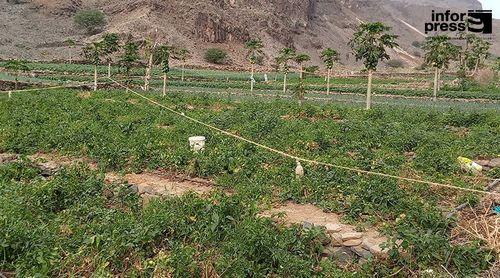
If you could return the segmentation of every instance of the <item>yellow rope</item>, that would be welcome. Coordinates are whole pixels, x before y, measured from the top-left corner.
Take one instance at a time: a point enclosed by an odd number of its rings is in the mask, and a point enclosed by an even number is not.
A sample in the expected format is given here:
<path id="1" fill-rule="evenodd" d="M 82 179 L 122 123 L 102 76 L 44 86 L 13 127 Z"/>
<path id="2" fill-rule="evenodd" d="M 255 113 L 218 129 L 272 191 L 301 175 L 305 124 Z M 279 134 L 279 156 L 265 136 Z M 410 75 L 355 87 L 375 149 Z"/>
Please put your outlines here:
<path id="1" fill-rule="evenodd" d="M 289 154 L 243 137 L 229 132 L 212 125 L 208 124 L 170 108 L 152 99 L 145 96 L 110 78 L 108 78 L 119 86 L 136 95 L 148 101 L 173 113 L 190 120 L 191 121 L 229 136 L 249 143 L 271 152 L 279 154 L 285 157 L 291 158 L 295 160 L 305 162 L 316 165 L 321 165 L 365 174 L 378 176 L 413 182 L 454 189 L 484 194 L 494 195 L 499 193 L 488 192 L 488 191 L 460 187 L 452 185 L 410 178 L 403 177 L 377 172 L 370 171 L 328 163 L 303 158 Z"/>

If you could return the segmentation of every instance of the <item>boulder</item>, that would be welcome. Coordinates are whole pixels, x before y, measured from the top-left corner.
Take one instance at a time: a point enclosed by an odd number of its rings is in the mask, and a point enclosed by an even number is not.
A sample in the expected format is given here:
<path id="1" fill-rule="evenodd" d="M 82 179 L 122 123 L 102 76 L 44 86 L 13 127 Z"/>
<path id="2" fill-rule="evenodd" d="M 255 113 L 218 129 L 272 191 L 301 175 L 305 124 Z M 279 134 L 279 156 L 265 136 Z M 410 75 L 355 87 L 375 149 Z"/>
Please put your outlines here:
<path id="1" fill-rule="evenodd" d="M 376 255 L 380 254 L 387 253 L 387 249 L 383 249 L 383 248 L 379 246 L 383 243 L 384 243 L 384 240 L 382 239 L 365 238 L 362 243 L 362 247 L 367 250 L 371 252 L 372 254 Z"/>
<path id="2" fill-rule="evenodd" d="M 58 164 L 52 161 L 48 161 L 46 162 L 39 162 L 35 163 L 35 166 L 41 170 L 41 175 L 46 177 L 55 175 L 58 171 L 60 171 L 62 167 Z"/>
<path id="3" fill-rule="evenodd" d="M 326 232 L 331 234 L 333 233 L 337 233 L 341 231 L 342 230 L 342 226 L 338 224 L 330 223 L 325 224 Z"/>
<path id="4" fill-rule="evenodd" d="M 348 247 L 358 246 L 362 243 L 362 239 L 352 239 L 344 241 L 343 240 L 342 245 Z"/>
<path id="5" fill-rule="evenodd" d="M 355 232 L 346 232 L 341 234 L 341 239 L 344 241 L 355 239 L 359 239 L 363 237 L 363 233 Z"/>
<path id="6" fill-rule="evenodd" d="M 369 251 L 365 249 L 360 246 L 354 246 L 356 247 L 351 247 L 351 250 L 360 257 L 365 259 L 369 259 L 369 258 L 373 257 L 373 254 Z"/>

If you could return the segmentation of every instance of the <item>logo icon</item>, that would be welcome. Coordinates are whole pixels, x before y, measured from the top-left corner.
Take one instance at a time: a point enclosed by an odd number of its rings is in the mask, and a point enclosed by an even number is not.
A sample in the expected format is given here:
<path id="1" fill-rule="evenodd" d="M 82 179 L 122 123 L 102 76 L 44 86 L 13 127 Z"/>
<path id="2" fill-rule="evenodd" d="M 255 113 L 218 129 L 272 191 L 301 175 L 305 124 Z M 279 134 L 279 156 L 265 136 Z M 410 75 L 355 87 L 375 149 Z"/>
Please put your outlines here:
<path id="1" fill-rule="evenodd" d="M 425 24 L 425 33 L 434 32 L 460 32 L 467 31 L 475 33 L 492 34 L 492 25 L 493 21 L 492 10 L 468 10 L 468 13 L 462 12 L 458 13 L 447 10 L 444 12 L 437 12 L 433 10 L 431 16 L 431 21 L 426 23 Z"/>
<path id="2" fill-rule="evenodd" d="M 492 34 L 492 10 L 469 10 L 468 13 L 468 24 L 469 22 L 468 30 L 471 32 L 487 34 Z M 479 28 L 475 27 L 477 26 L 481 26 Z"/>

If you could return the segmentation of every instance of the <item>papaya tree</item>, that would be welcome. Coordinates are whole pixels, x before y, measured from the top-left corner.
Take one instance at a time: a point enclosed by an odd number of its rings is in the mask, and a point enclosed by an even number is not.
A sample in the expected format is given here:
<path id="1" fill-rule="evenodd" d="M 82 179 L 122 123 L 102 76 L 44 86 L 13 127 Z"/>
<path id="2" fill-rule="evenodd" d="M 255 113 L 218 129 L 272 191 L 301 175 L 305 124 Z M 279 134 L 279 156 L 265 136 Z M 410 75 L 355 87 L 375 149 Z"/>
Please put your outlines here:
<path id="1" fill-rule="evenodd" d="M 131 82 L 130 81 L 130 72 L 133 67 L 139 62 L 140 58 L 139 50 L 139 46 L 136 42 L 130 41 L 129 41 L 123 46 L 123 50 L 122 53 L 120 57 L 120 65 L 124 67 L 127 78 L 127 83 Z"/>
<path id="2" fill-rule="evenodd" d="M 251 87 L 251 92 L 253 92 L 254 88 L 255 79 L 254 78 L 255 65 L 262 59 L 263 55 L 263 50 L 262 52 L 263 45 L 262 40 L 258 38 L 255 38 L 250 40 L 246 42 L 245 47 L 246 47 L 248 51 L 247 58 L 251 65 L 251 75 L 250 79 Z"/>
<path id="3" fill-rule="evenodd" d="M 331 48 L 327 48 L 323 50 L 321 54 L 321 58 L 322 58 L 324 63 L 327 70 L 327 94 L 331 93 L 330 92 L 330 82 L 331 72 L 335 64 L 335 63 L 339 61 L 339 52 Z"/>
<path id="4" fill-rule="evenodd" d="M 19 76 L 20 75 L 22 71 L 23 72 L 29 71 L 30 69 L 26 61 L 22 60 L 9 60 L 3 67 L 14 72 L 15 74 L 15 79 L 14 90 L 18 90 Z"/>
<path id="5" fill-rule="evenodd" d="M 479 37 L 469 33 L 466 37 L 467 49 L 464 54 L 465 64 L 466 68 L 471 72 L 471 76 L 475 75 L 477 71 L 488 57 L 491 43 Z"/>
<path id="6" fill-rule="evenodd" d="M 170 66 L 169 63 L 170 59 L 170 55 L 172 48 L 166 45 L 162 45 L 158 47 L 155 50 L 153 57 L 153 62 L 155 65 L 159 65 L 163 74 L 163 91 L 162 89 L 163 96 L 166 96 L 167 82 L 167 76 L 170 70 Z"/>
<path id="7" fill-rule="evenodd" d="M 69 48 L 69 52 L 68 50 L 69 56 L 69 63 L 72 64 L 73 57 L 73 53 L 72 49 L 75 47 L 76 43 L 73 39 L 69 38 L 64 41 L 64 45 Z"/>
<path id="8" fill-rule="evenodd" d="M 148 63 L 145 72 L 144 81 L 144 85 L 143 89 L 146 91 L 149 90 L 149 85 L 151 77 L 153 64 L 154 64 L 153 57 L 157 46 L 156 34 L 157 36 L 157 31 L 156 29 L 155 34 L 155 35 L 150 38 L 146 39 L 143 43 L 142 46 L 144 50 L 144 53 L 147 58 Z"/>
<path id="9" fill-rule="evenodd" d="M 425 56 L 425 64 L 434 68 L 435 70 L 434 79 L 433 96 L 433 100 L 436 101 L 437 99 L 438 86 L 439 82 L 440 71 L 449 67 L 450 61 L 458 57 L 460 51 L 458 47 L 450 42 L 450 38 L 445 35 L 436 35 L 438 36 L 428 37 L 426 40 L 422 48 L 426 51 Z"/>
<path id="10" fill-rule="evenodd" d="M 304 63 L 309 61 L 310 60 L 310 56 L 306 54 L 302 53 L 300 53 L 296 55 L 295 56 L 293 59 L 297 64 L 299 67 L 299 71 L 300 69 L 299 75 L 300 79 L 303 79 L 304 67 Z"/>
<path id="11" fill-rule="evenodd" d="M 120 47 L 119 42 L 119 38 L 118 34 L 114 33 L 106 33 L 103 38 L 102 43 L 102 47 L 103 55 L 105 56 L 108 66 L 108 78 L 111 77 L 111 71 L 112 55 L 119 51 Z"/>
<path id="12" fill-rule="evenodd" d="M 93 65 L 94 71 L 94 83 L 93 90 L 96 91 L 97 89 L 97 68 L 101 62 L 101 57 L 103 54 L 102 47 L 102 43 L 100 42 L 91 42 L 86 45 L 83 50 L 83 54 L 85 58 L 85 60 Z"/>
<path id="13" fill-rule="evenodd" d="M 290 69 L 289 63 L 296 55 L 295 50 L 291 48 L 287 47 L 285 47 L 280 51 L 278 56 L 276 60 L 277 60 L 278 64 L 279 64 L 284 76 L 283 79 L 283 93 L 286 94 L 287 86 L 287 76 Z"/>
<path id="14" fill-rule="evenodd" d="M 364 66 L 368 73 L 367 99 L 366 104 L 366 108 L 367 110 L 371 108 L 372 76 L 380 61 L 389 60 L 390 56 L 386 53 L 386 48 L 394 48 L 398 46 L 396 42 L 397 36 L 391 33 L 390 34 L 391 27 L 389 27 L 380 22 L 371 22 L 369 23 L 363 23 L 358 26 L 353 38 L 350 40 L 349 45 L 353 51 L 356 61 L 363 61 Z"/>
<path id="15" fill-rule="evenodd" d="M 175 56 L 176 59 L 181 61 L 181 81 L 184 81 L 185 77 L 185 67 L 187 59 L 191 58 L 191 54 L 189 50 L 185 48 L 181 48 L 176 51 Z"/>

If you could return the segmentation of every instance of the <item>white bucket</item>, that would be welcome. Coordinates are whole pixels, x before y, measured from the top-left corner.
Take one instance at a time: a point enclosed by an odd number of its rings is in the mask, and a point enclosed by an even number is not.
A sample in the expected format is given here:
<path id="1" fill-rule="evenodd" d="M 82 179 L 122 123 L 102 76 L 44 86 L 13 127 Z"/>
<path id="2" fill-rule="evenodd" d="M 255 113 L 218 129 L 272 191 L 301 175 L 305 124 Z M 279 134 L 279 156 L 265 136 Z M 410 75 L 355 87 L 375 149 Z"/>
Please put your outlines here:
<path id="1" fill-rule="evenodd" d="M 192 137 L 189 137 L 189 142 L 191 150 L 195 152 L 203 151 L 205 146 L 205 142 L 206 138 L 203 136 L 196 136 Z"/>

